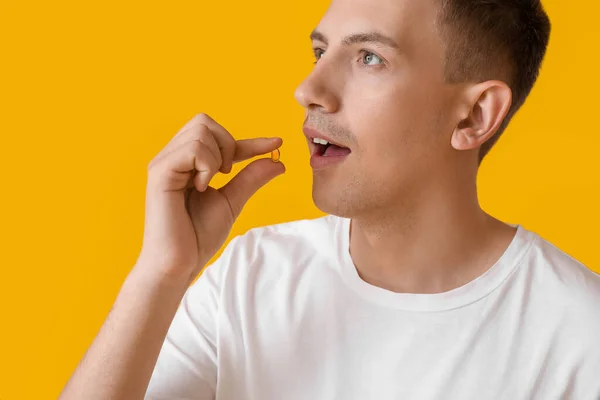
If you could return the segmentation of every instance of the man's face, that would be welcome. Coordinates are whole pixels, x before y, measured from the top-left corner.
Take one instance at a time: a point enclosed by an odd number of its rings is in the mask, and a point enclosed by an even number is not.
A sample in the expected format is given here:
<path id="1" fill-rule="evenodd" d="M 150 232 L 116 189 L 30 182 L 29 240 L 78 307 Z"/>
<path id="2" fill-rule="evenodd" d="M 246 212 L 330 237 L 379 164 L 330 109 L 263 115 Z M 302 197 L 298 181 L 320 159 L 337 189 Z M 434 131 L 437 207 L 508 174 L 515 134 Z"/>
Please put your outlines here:
<path id="1" fill-rule="evenodd" d="M 363 213 L 385 209 L 411 197 L 422 195 L 442 173 L 451 150 L 450 138 L 457 121 L 452 121 L 451 113 L 453 89 L 443 81 L 444 52 L 442 41 L 436 30 L 437 10 L 435 0 L 334 0 L 316 29 L 312 43 L 318 60 L 313 71 L 296 90 L 295 97 L 306 109 L 305 131 L 310 138 L 316 135 L 312 128 L 346 149 L 333 146 L 320 156 L 325 148 L 309 139 L 310 153 L 317 152 L 313 159 L 313 200 L 322 211 L 340 216 L 355 217 Z M 389 37 L 388 44 L 369 40 L 378 38 L 374 33 Z"/>

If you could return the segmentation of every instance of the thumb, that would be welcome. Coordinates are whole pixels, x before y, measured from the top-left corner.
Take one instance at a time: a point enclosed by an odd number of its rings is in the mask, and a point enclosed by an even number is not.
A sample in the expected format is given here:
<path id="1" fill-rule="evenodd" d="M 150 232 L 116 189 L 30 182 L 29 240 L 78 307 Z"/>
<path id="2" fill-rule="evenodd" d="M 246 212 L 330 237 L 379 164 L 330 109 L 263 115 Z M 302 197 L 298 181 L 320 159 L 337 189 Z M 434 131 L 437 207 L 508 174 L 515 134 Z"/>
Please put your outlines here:
<path id="1" fill-rule="evenodd" d="M 277 176 L 285 172 L 285 166 L 280 162 L 274 162 L 266 157 L 252 162 L 243 169 L 231 180 L 226 185 L 218 190 L 227 198 L 232 209 L 234 220 L 238 217 L 247 201 L 264 185 Z"/>

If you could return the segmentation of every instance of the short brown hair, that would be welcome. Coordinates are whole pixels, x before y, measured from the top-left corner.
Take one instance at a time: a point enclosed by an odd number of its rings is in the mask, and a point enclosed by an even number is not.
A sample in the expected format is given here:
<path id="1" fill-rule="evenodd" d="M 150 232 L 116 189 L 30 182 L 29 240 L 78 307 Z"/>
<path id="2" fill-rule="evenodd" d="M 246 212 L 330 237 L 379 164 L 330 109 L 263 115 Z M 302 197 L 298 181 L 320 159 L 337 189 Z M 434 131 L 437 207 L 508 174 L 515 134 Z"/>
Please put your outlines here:
<path id="1" fill-rule="evenodd" d="M 447 82 L 481 82 L 493 79 L 503 80 L 511 88 L 513 100 L 510 110 L 496 134 L 481 146 L 479 156 L 479 164 L 499 138 L 513 116 L 525 101 L 536 81 L 548 44 L 551 27 L 550 21 L 539 0 L 438 0 L 440 4 L 440 32 L 446 49 L 445 60 L 445 73 Z"/>

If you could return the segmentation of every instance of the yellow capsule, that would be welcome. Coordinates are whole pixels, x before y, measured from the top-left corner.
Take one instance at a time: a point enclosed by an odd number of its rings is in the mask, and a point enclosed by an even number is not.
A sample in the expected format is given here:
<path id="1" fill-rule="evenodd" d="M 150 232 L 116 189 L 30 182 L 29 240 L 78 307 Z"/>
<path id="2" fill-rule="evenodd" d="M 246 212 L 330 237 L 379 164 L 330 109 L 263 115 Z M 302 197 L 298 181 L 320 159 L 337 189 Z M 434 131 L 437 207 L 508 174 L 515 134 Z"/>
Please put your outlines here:
<path id="1" fill-rule="evenodd" d="M 279 149 L 276 149 L 271 152 L 271 160 L 274 162 L 278 162 L 280 158 L 280 153 Z"/>

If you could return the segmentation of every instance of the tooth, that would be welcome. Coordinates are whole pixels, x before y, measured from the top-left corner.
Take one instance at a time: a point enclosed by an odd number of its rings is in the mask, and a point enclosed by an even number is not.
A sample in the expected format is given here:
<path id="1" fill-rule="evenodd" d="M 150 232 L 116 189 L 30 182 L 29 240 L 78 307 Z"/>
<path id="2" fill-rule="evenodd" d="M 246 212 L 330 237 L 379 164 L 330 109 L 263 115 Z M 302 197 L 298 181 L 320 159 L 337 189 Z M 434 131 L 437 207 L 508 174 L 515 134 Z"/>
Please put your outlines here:
<path id="1" fill-rule="evenodd" d="M 324 145 L 326 145 L 330 143 L 326 140 L 319 138 L 313 138 L 313 143 Z"/>

